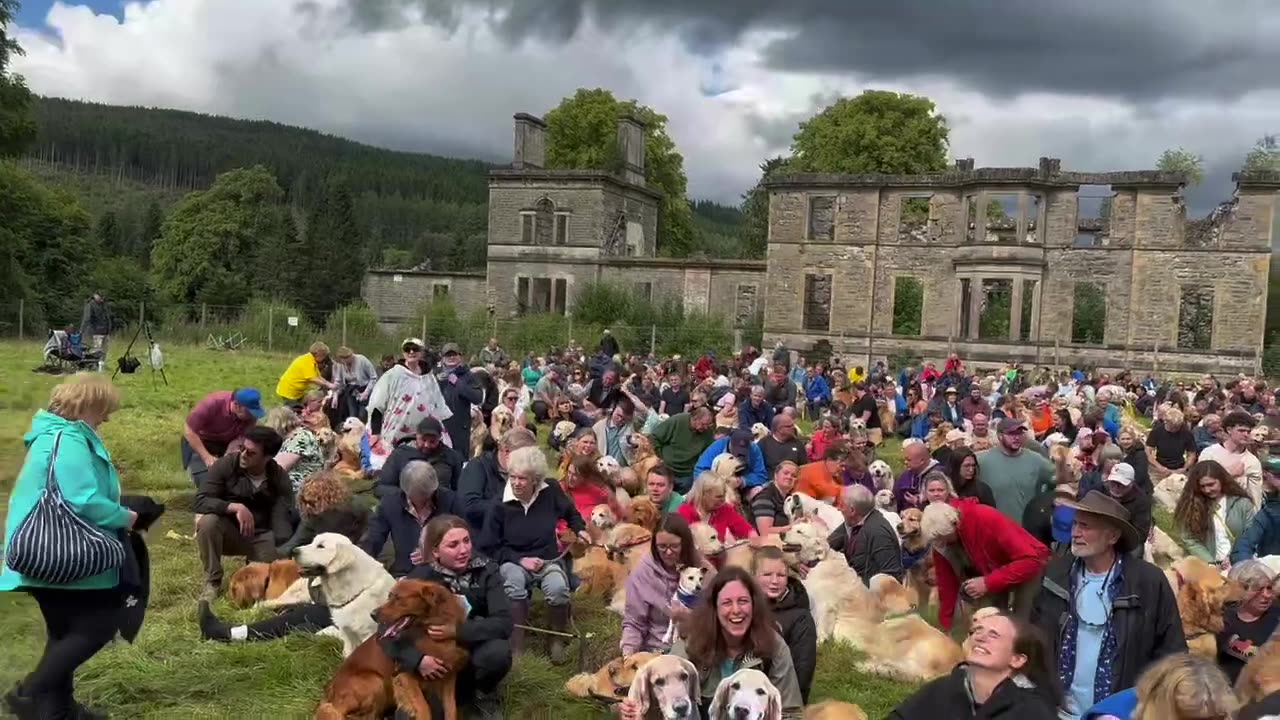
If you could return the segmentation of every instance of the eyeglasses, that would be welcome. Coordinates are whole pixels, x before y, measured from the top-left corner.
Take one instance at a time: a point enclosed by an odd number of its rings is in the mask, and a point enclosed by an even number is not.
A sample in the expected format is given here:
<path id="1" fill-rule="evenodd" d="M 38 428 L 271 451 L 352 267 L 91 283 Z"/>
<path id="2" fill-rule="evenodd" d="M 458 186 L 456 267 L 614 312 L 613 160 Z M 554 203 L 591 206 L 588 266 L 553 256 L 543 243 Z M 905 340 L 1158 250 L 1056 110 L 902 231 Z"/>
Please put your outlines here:
<path id="1" fill-rule="evenodd" d="M 671 554 L 679 553 L 682 548 L 682 543 L 676 543 L 672 544 L 666 543 L 657 543 L 656 546 L 660 553 Z"/>

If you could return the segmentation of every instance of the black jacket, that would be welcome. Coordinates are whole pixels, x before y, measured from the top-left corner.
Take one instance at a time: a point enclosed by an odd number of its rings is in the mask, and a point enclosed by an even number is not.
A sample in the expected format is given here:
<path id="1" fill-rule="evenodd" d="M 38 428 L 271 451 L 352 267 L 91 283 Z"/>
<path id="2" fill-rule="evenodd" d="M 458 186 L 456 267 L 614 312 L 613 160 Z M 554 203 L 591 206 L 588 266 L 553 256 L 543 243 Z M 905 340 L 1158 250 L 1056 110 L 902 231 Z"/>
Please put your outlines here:
<path id="1" fill-rule="evenodd" d="M 869 585 L 870 578 L 877 574 L 883 573 L 902 581 L 904 574 L 901 558 L 901 548 L 896 531 L 879 511 L 872 511 L 856 534 L 851 546 L 849 545 L 847 525 L 843 524 L 830 535 L 828 541 L 833 550 L 844 553 L 850 564 L 865 584 Z"/>
<path id="2" fill-rule="evenodd" d="M 1112 675 L 1113 681 L 1108 695 L 1134 686 L 1139 675 L 1149 664 L 1170 654 L 1186 652 L 1187 647 L 1176 599 L 1167 579 L 1159 568 L 1139 558 L 1128 556 L 1124 558 L 1123 580 L 1112 606 L 1112 621 L 1118 644 Z M 1042 586 L 1032 610 L 1031 621 L 1042 629 L 1052 646 L 1051 656 L 1061 657 L 1066 624 L 1074 611 L 1075 599 L 1070 596 L 1070 573 L 1079 571 L 1074 565 L 1074 556 L 1052 557 L 1046 568 Z"/>
<path id="3" fill-rule="evenodd" d="M 469 462 L 463 470 L 458 486 L 458 493 L 460 497 L 461 512 L 473 529 L 479 531 L 483 528 L 489 507 L 501 501 L 506 482 L 506 478 L 498 463 L 496 451 L 483 453 Z"/>
<path id="4" fill-rule="evenodd" d="M 500 494 L 496 503 L 489 506 L 480 544 L 482 551 L 499 563 L 516 562 L 529 556 L 553 561 L 558 555 L 556 526 L 563 519 L 574 533 L 585 530 L 585 523 L 574 504 L 556 482 L 544 482 L 527 511 L 517 499 L 505 503 Z"/>
<path id="5" fill-rule="evenodd" d="M 411 560 L 412 553 L 420 544 L 423 525 L 409 512 L 403 492 L 382 496 L 369 523 L 368 531 L 363 540 L 359 542 L 361 549 L 373 557 L 378 558 L 388 538 L 393 542 L 394 556 L 390 571 L 393 576 L 401 577 L 410 573 L 414 566 Z M 455 493 L 446 487 L 439 487 L 434 497 L 432 514 L 427 520 L 442 515 L 460 515 L 461 508 Z"/>
<path id="6" fill-rule="evenodd" d="M 1261 720 L 1265 718 L 1280 715 L 1280 690 L 1270 694 L 1260 700 L 1247 704 L 1238 711 L 1237 720 Z"/>
<path id="7" fill-rule="evenodd" d="M 231 502 L 245 505 L 253 515 L 256 531 L 271 530 L 277 544 L 285 542 L 293 532 L 289 514 L 293 504 L 292 489 L 287 473 L 272 460 L 267 461 L 266 472 L 267 481 L 255 490 L 251 480 L 239 465 L 239 452 L 226 454 L 212 465 L 196 493 L 193 509 L 196 514 L 228 515 L 227 507 Z"/>
<path id="8" fill-rule="evenodd" d="M 1020 687 L 1010 678 L 997 686 L 985 703 L 976 709 L 966 682 L 966 668 L 962 662 L 948 675 L 935 679 L 922 687 L 890 713 L 888 720 L 971 720 L 983 719 L 1022 720 L 1057 720 L 1058 714 L 1047 694 L 1035 688 Z"/>
<path id="9" fill-rule="evenodd" d="M 803 701 L 807 704 L 817 662 L 817 637 L 815 621 L 812 616 L 809 597 L 802 582 L 793 576 L 788 578 L 788 593 L 773 606 L 774 617 L 779 626 L 780 634 L 789 648 Z"/>
<path id="10" fill-rule="evenodd" d="M 284 544 L 277 547 L 277 557 L 288 558 L 296 548 L 309 544 L 318 535 L 324 533 L 337 533 L 345 536 L 354 543 L 358 543 L 363 535 L 368 523 L 369 514 L 368 509 L 350 501 L 347 505 L 326 510 L 315 516 L 303 516 L 293 534 Z"/>
<path id="11" fill-rule="evenodd" d="M 1135 442 L 1134 446 L 1124 457 L 1122 461 L 1134 468 L 1135 474 L 1135 483 L 1145 495 L 1150 496 L 1153 492 L 1153 485 L 1150 478 L 1149 469 L 1149 463 L 1145 445 L 1140 442 Z"/>
<path id="12" fill-rule="evenodd" d="M 85 305 L 82 315 L 80 329 L 82 335 L 86 336 L 111 334 L 111 317 L 105 302 L 96 302 L 91 298 Z"/>
<path id="13" fill-rule="evenodd" d="M 394 446 L 379 473 L 377 483 L 374 488 L 375 495 L 381 497 L 400 493 L 400 475 L 405 466 L 412 461 L 419 460 L 429 462 L 436 471 L 440 486 L 455 490 L 462 474 L 462 457 L 457 451 L 442 444 L 430 453 L 423 452 L 416 444 L 413 438 L 406 438 Z"/>
<path id="14" fill-rule="evenodd" d="M 457 629 L 457 641 L 470 650 L 483 643 L 510 638 L 513 628 L 510 602 L 505 592 L 498 564 L 477 556 L 472 559 L 471 567 L 463 574 L 469 578 L 470 587 L 462 594 L 471 608 L 468 617 Z M 415 672 L 424 656 L 405 635 L 398 640 L 382 645 L 403 671 Z M 408 578 L 440 583 L 448 587 L 448 581 L 432 566 L 428 564 L 415 567 Z"/>
<path id="15" fill-rule="evenodd" d="M 1122 498 L 1116 498 L 1129 513 L 1130 522 L 1137 530 L 1144 542 L 1151 530 L 1153 522 L 1152 507 L 1152 496 L 1139 488 Z M 1138 546 L 1131 554 L 1141 556 L 1144 547 Z"/>
<path id="16" fill-rule="evenodd" d="M 1022 527 L 1037 540 L 1049 548 L 1053 548 L 1055 541 L 1053 535 L 1052 520 L 1055 507 L 1055 489 L 1050 489 L 1044 491 L 1032 498 L 1025 508 L 1021 521 Z"/>
<path id="17" fill-rule="evenodd" d="M 436 377 L 446 403 L 453 414 L 443 424 L 455 446 L 468 448 L 470 441 L 471 411 L 473 405 L 480 405 L 484 400 L 484 392 L 475 375 L 464 365 L 460 365 L 450 370 L 442 367 Z M 457 383 L 449 381 L 451 375 L 457 375 Z"/>
<path id="18" fill-rule="evenodd" d="M 970 497 L 976 498 L 980 503 L 992 507 L 996 507 L 993 493 L 988 485 L 979 480 L 974 480 L 963 486 L 956 484 L 955 489 L 956 495 L 961 498 Z"/>

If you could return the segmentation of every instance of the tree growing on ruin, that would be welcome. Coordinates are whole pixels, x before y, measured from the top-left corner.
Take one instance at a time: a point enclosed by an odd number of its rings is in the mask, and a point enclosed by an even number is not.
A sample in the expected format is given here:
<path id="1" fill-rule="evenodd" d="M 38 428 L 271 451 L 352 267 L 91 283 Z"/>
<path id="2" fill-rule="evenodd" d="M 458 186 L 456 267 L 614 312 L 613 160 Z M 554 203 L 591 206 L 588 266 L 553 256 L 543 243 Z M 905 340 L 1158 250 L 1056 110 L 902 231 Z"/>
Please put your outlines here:
<path id="1" fill-rule="evenodd" d="M 1203 157 L 1184 148 L 1183 147 L 1166 149 L 1157 161 L 1156 168 L 1161 171 L 1183 174 L 1188 178 L 1188 184 L 1197 185 L 1204 180 Z"/>
<path id="2" fill-rule="evenodd" d="M 13 156 L 21 153 L 36 136 L 36 125 L 32 114 L 33 98 L 22 77 L 8 72 L 8 65 L 12 57 L 23 54 L 21 47 L 8 33 L 19 6 L 18 0 L 0 0 L 0 157 Z"/>
<path id="3" fill-rule="evenodd" d="M 772 176 L 785 171 L 788 161 L 779 155 L 760 164 L 761 178 L 753 188 L 744 194 L 741 209 L 744 217 L 741 236 L 746 256 L 754 258 L 764 258 L 766 253 L 768 228 L 768 194 L 762 183 Z"/>
<path id="4" fill-rule="evenodd" d="M 913 174 L 942 170 L 946 165 L 949 130 L 944 116 L 937 112 L 934 103 L 926 97 L 880 90 L 869 90 L 853 98 L 842 98 L 802 124 L 793 138 L 790 166 L 799 172 Z"/>
<path id="5" fill-rule="evenodd" d="M 1274 135 L 1266 135 L 1258 140 L 1252 150 L 1246 155 L 1243 166 L 1244 171 L 1265 171 L 1280 172 L 1280 136 Z"/>
<path id="6" fill-rule="evenodd" d="M 626 114 L 643 121 L 646 127 L 645 174 L 647 184 L 665 195 L 660 208 L 657 243 L 660 254 L 679 257 L 689 253 L 693 237 L 692 213 L 687 198 L 687 179 L 683 166 L 683 159 L 666 130 L 667 117 L 633 100 L 619 101 L 609 90 L 580 88 L 573 96 L 563 99 L 557 107 L 546 113 L 547 135 L 546 160 L 549 168 L 619 170 L 622 162 L 617 143 L 617 121 Z"/>

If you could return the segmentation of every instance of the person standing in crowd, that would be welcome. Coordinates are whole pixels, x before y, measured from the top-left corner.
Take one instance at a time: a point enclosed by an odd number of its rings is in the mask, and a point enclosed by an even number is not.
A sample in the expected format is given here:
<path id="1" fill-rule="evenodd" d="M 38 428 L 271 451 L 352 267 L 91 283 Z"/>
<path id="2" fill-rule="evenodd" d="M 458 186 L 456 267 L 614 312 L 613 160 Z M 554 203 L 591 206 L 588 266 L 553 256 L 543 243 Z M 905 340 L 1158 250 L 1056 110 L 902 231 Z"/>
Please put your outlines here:
<path id="1" fill-rule="evenodd" d="M 435 470 L 440 486 L 452 490 L 457 490 L 463 470 L 463 461 L 461 453 L 443 444 L 443 424 L 434 417 L 425 417 L 418 424 L 415 436 L 402 439 L 393 449 L 378 473 L 378 482 L 373 491 L 379 497 L 399 494 L 401 472 L 408 463 L 415 461 L 429 462 Z"/>
<path id="2" fill-rule="evenodd" d="M 672 644 L 666 633 L 672 619 L 687 620 L 689 611 L 678 603 L 671 602 L 679 584 L 679 571 L 686 567 L 708 567 L 708 563 L 698 553 L 687 522 L 679 514 L 663 514 L 656 531 L 651 535 L 649 552 L 626 578 L 625 587 L 626 600 L 622 618 L 620 648 L 623 658 L 638 652 L 666 653 Z"/>
<path id="3" fill-rule="evenodd" d="M 959 403 L 961 414 L 964 420 L 971 422 L 975 416 L 980 414 L 986 417 L 990 417 L 991 409 L 987 401 L 983 398 L 981 386 L 976 381 L 970 385 L 969 394 Z M 961 424 L 956 427 L 963 427 Z"/>
<path id="4" fill-rule="evenodd" d="M 767 473 L 772 477 L 780 464 L 788 461 L 798 466 L 808 461 L 803 443 L 796 435 L 796 419 L 784 413 L 774 417 L 770 434 L 761 439 L 757 444 L 763 454 Z"/>
<path id="5" fill-rule="evenodd" d="M 1158 483 L 1170 474 L 1183 472 L 1195 463 L 1198 449 L 1192 430 L 1186 424 L 1184 414 L 1176 408 L 1168 406 L 1154 423 L 1146 441 L 1145 451 L 1147 455 L 1150 478 L 1153 484 Z"/>
<path id="6" fill-rule="evenodd" d="M 217 460 L 228 452 L 237 450 L 245 432 L 256 424 L 265 414 L 261 401 L 261 393 L 256 388 L 243 388 L 232 391 L 218 391 L 211 393 L 196 404 L 185 420 L 181 445 L 181 453 L 184 470 L 189 474 L 197 488 L 207 474 L 208 470 Z"/>
<path id="7" fill-rule="evenodd" d="M 1212 460 L 1217 462 L 1248 491 L 1256 507 L 1261 507 L 1264 493 L 1262 470 L 1259 460 L 1249 449 L 1250 443 L 1250 432 L 1256 424 L 1252 416 L 1243 411 L 1237 410 L 1228 413 L 1222 420 L 1222 428 L 1225 435 L 1221 442 L 1206 447 L 1199 455 L 1199 460 Z"/>
<path id="8" fill-rule="evenodd" d="M 1253 517 L 1243 533 L 1236 539 L 1231 552 L 1230 561 L 1233 565 L 1250 558 L 1280 554 L 1280 456 L 1270 456 L 1262 466 L 1263 470 L 1265 493 L 1262 506 Z"/>
<path id="9" fill-rule="evenodd" d="M 869 442 L 874 446 L 879 446 L 883 441 L 883 432 L 879 415 L 879 409 L 875 398 L 865 382 L 859 382 L 853 385 L 853 401 L 849 411 L 851 418 L 860 420 L 864 423 Z"/>
<path id="10" fill-rule="evenodd" d="M 752 559 L 752 574 L 769 602 L 784 642 L 790 650 L 802 700 L 807 706 L 817 662 L 817 633 L 808 595 L 800 579 L 790 574 L 785 555 L 780 548 L 767 546 L 759 549 Z"/>
<path id="11" fill-rule="evenodd" d="M 1174 526 L 1181 538 L 1183 546 L 1189 554 L 1225 569 L 1229 568 L 1233 543 L 1243 534 L 1254 514 L 1252 500 L 1244 490 L 1217 462 L 1210 460 L 1195 463 L 1191 468 L 1173 514 Z"/>
<path id="12" fill-rule="evenodd" d="M 692 486 L 694 468 L 700 456 L 714 440 L 712 411 L 708 408 L 700 407 L 686 414 L 673 415 L 658 425 L 651 438 L 655 453 L 661 458 L 663 463 L 676 477 L 676 492 L 687 493 Z"/>
<path id="13" fill-rule="evenodd" d="M 276 559 L 275 549 L 292 535 L 292 527 L 289 519 L 293 495 L 287 473 L 273 460 L 283 444 L 277 432 L 268 427 L 256 426 L 246 432 L 239 452 L 225 455 L 215 463 L 197 491 L 193 505 L 196 516 L 196 540 L 206 582 L 200 598 L 211 601 L 221 594 L 223 573 L 222 560 L 223 555 L 242 555 L 249 561 L 270 562 Z"/>
<path id="14" fill-rule="evenodd" d="M 490 337 L 485 347 L 481 349 L 477 356 L 477 360 L 481 366 L 491 369 L 505 369 L 509 362 L 507 354 L 500 346 L 496 337 Z"/>
<path id="15" fill-rule="evenodd" d="M 983 504 L 992 507 L 996 507 L 993 492 L 980 478 L 977 456 L 974 451 L 967 447 L 963 447 L 952 451 L 948 471 L 948 476 L 952 481 L 956 496 L 960 498 L 973 497 Z"/>
<path id="16" fill-rule="evenodd" d="M 110 313 L 104 297 L 100 292 L 95 292 L 86 303 L 82 315 L 80 326 L 81 333 L 90 337 L 93 351 L 100 352 L 99 371 L 103 370 L 107 361 L 108 343 L 112 327 L 112 322 Z"/>
<path id="17" fill-rule="evenodd" d="M 479 382 L 463 361 L 459 348 L 455 343 L 447 343 L 442 347 L 440 369 L 436 379 L 451 415 L 447 417 L 441 418 L 453 446 L 465 450 L 469 443 L 472 406 L 482 404 L 485 398 Z"/>
<path id="18" fill-rule="evenodd" d="M 1075 510 L 1071 541 L 1071 554 L 1050 560 L 1031 619 L 1053 643 L 1053 655 L 1059 658 L 1058 673 L 1065 690 L 1064 717 L 1078 718 L 1098 701 L 1122 689 L 1133 687 L 1140 673 L 1150 664 L 1168 655 L 1188 651 L 1174 593 L 1162 570 L 1130 553 L 1144 540 L 1129 522 L 1127 511 L 1114 498 L 1095 490 L 1079 501 L 1061 501 Z"/>
<path id="19" fill-rule="evenodd" d="M 336 362 L 334 368 L 334 380 L 336 395 L 332 406 L 341 420 L 351 417 L 358 417 L 363 423 L 367 418 L 366 405 L 378 376 L 377 370 L 370 359 L 353 351 L 349 347 L 341 346 L 336 353 Z"/>
<path id="20" fill-rule="evenodd" d="M 869 585 L 871 578 L 878 574 L 887 574 L 900 581 L 903 579 L 902 548 L 895 529 L 876 508 L 874 497 L 868 489 L 860 485 L 852 485 L 843 489 L 840 507 L 845 522 L 828 536 L 828 543 L 832 550 L 843 553 L 851 568 L 855 570 L 865 585 Z"/>
<path id="21" fill-rule="evenodd" d="M 1122 505 L 1129 514 L 1130 522 L 1144 541 L 1149 536 L 1153 525 L 1152 508 L 1152 497 L 1141 489 L 1136 481 L 1134 469 L 1126 463 L 1118 463 L 1112 468 L 1107 476 L 1105 484 L 1107 493 Z M 1140 546 L 1131 551 L 1141 556 L 1144 548 Z"/>
<path id="22" fill-rule="evenodd" d="M 663 514 L 675 513 L 684 501 L 684 497 L 674 490 L 674 478 L 671 472 L 665 465 L 657 464 L 650 469 L 645 479 L 645 484 L 648 497 Z"/>
<path id="23" fill-rule="evenodd" d="M 376 382 L 368 404 L 370 420 L 368 431 L 370 435 L 371 455 L 375 469 L 381 468 L 391 452 L 400 441 L 414 436 L 421 421 L 428 417 L 434 417 L 443 423 L 452 417 L 453 413 L 431 368 L 423 358 L 425 347 L 419 338 L 408 338 L 402 344 L 402 360 L 387 371 Z M 446 444 L 457 444 L 464 447 L 470 434 L 464 434 L 461 439 L 445 440 Z"/>
<path id="24" fill-rule="evenodd" d="M 1021 522 L 1027 505 L 1034 497 L 1053 486 L 1055 475 L 1053 464 L 1044 456 L 1024 448 L 1026 431 L 1022 421 L 1011 418 L 1004 418 L 997 425 L 998 446 L 978 454 L 979 470 L 984 482 L 991 488 L 998 510 L 1014 522 Z"/>
<path id="25" fill-rule="evenodd" d="M 336 387 L 335 383 L 323 377 L 319 366 L 329 358 L 330 349 L 325 343 L 317 341 L 310 346 L 309 351 L 295 358 L 281 376 L 276 389 L 277 394 L 285 405 L 296 411 L 300 411 L 303 398 L 312 388 L 322 388 L 329 391 Z"/>
<path id="26" fill-rule="evenodd" d="M 997 510 L 982 504 L 971 497 L 949 503 L 932 503 L 925 508 L 921 520 L 921 534 L 933 548 L 939 601 L 939 623 L 945 630 L 952 630 L 954 614 L 961 598 L 974 607 L 990 606 L 1011 610 L 1017 617 L 1028 618 L 1039 589 L 1041 575 L 1049 558 L 1049 550 L 1019 525 L 1005 517 Z"/>
<path id="27" fill-rule="evenodd" d="M 120 394 L 105 376 L 80 374 L 53 388 L 47 409 L 37 411 L 25 436 L 26 455 L 9 498 L 5 526 L 5 548 L 13 548 L 14 535 L 36 509 L 49 482 L 55 484 L 67 510 L 86 525 L 130 543 L 127 532 L 146 529 L 159 513 L 141 515 L 124 504 L 119 476 L 98 431 L 120 407 Z M 8 710 L 21 720 L 103 717 L 82 707 L 74 698 L 75 672 L 122 631 L 126 595 L 147 592 L 148 588 L 131 589 L 126 566 L 69 582 L 48 581 L 25 576 L 6 563 L 0 569 L 0 592 L 25 592 L 35 600 L 46 625 L 45 649 L 34 669 L 4 696 Z M 17 670 L 18 654 L 8 654 L 7 669 Z"/>
<path id="28" fill-rule="evenodd" d="M 969 648 L 964 660 L 949 674 L 927 683 L 891 712 L 887 720 L 972 720 L 1002 718 L 1010 720 L 1057 720 L 1061 694 L 1060 685 L 1053 672 L 1054 658 L 1042 633 L 1026 621 L 1003 611 L 974 620 L 969 633 Z"/>
<path id="29" fill-rule="evenodd" d="M 423 530 L 435 517 L 461 515 L 462 508 L 455 492 L 440 484 L 435 468 L 427 461 L 413 460 L 403 465 L 399 473 L 399 481 L 396 493 L 383 493 L 364 537 L 355 539 L 362 550 L 372 557 L 379 557 L 387 540 L 392 540 L 394 555 L 389 570 L 394 577 L 404 577 L 422 560 L 415 556 Z"/>

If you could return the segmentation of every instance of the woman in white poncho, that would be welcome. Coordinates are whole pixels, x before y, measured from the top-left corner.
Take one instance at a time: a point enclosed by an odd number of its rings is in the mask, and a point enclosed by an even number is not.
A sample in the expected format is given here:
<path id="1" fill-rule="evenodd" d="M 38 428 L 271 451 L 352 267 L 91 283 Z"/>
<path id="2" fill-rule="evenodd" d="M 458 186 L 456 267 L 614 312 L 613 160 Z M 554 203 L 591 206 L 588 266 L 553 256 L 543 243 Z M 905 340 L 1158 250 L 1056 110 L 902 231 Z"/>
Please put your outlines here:
<path id="1" fill-rule="evenodd" d="M 378 470 L 397 443 L 414 437 L 419 422 L 428 417 L 434 417 L 442 422 L 453 417 L 431 368 L 426 366 L 423 356 L 424 347 L 422 341 L 416 338 L 408 338 L 402 344 L 403 359 L 379 377 L 370 397 L 368 407 L 370 418 L 368 432 L 370 436 L 370 459 L 373 469 Z M 443 441 L 451 447 L 460 442 L 465 446 L 466 438 L 451 439 L 446 432 Z"/>

